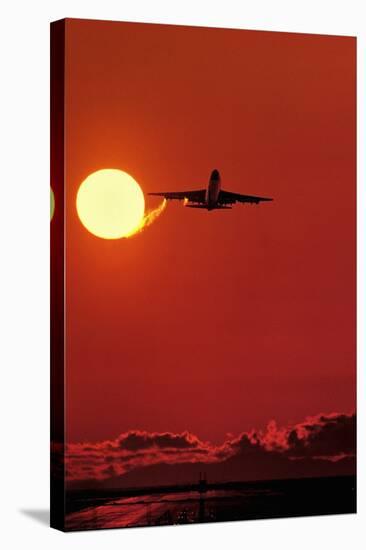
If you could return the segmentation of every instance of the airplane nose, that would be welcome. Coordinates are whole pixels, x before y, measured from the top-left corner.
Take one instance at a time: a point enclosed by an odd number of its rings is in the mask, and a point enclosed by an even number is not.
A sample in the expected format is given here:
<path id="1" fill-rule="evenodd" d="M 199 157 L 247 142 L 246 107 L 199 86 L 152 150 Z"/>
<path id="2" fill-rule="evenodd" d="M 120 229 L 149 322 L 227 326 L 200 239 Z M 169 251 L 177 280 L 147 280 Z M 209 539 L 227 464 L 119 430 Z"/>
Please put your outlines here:
<path id="1" fill-rule="evenodd" d="M 212 179 L 218 179 L 219 177 L 219 171 L 216 169 L 213 170 L 211 175 Z"/>

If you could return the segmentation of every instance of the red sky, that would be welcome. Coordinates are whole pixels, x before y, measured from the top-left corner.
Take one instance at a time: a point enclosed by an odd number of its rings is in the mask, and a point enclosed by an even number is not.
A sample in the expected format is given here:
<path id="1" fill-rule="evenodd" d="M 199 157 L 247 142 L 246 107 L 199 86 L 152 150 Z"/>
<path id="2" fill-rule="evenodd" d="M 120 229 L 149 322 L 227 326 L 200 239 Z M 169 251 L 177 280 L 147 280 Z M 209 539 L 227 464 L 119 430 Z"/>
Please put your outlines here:
<path id="1" fill-rule="evenodd" d="M 280 424 L 295 423 L 320 412 L 349 411 L 355 407 L 355 38 L 70 20 L 66 23 L 66 326 L 67 441 L 110 440 L 131 429 L 155 432 L 187 430 L 203 440 L 221 442 L 227 435 L 265 426 L 272 417 Z M 240 205 L 223 212 L 186 209 L 179 203 L 172 203 L 155 223 L 133 238 L 107 241 L 94 236 L 83 227 L 77 216 L 75 202 L 78 187 L 88 174 L 102 168 L 118 168 L 131 173 L 145 192 L 192 189 L 206 186 L 212 168 L 219 168 L 224 190 L 273 197 L 274 202 L 258 206 Z M 147 207 L 155 207 L 159 202 L 147 197 Z"/>

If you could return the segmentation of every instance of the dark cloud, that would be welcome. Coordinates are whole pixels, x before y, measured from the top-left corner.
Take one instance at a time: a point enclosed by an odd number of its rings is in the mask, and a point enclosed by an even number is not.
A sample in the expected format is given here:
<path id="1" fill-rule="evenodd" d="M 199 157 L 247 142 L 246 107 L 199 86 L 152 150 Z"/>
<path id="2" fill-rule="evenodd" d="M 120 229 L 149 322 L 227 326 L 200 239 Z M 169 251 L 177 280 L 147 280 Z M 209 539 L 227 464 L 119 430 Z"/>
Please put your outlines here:
<path id="1" fill-rule="evenodd" d="M 118 438 L 119 444 L 121 449 L 125 449 L 131 451 L 135 451 L 156 447 L 162 449 L 185 449 L 198 448 L 201 442 L 194 436 L 188 432 L 184 432 L 181 434 L 174 434 L 169 432 L 161 433 L 151 433 L 144 431 L 130 431 L 130 432 L 123 434 Z"/>
<path id="2" fill-rule="evenodd" d="M 296 457 L 329 457 L 335 459 L 338 457 L 351 455 L 355 454 L 356 448 L 356 418 L 355 414 L 350 415 L 340 414 L 327 415 L 329 416 L 322 415 L 313 418 L 313 422 L 300 425 L 291 430 L 288 436 L 288 455 Z"/>
<path id="3" fill-rule="evenodd" d="M 220 466 L 223 471 L 226 467 L 230 476 L 230 465 L 236 464 L 239 469 L 244 463 L 243 475 L 250 471 L 254 478 L 259 464 L 263 469 L 263 475 L 286 472 L 286 464 L 297 462 L 296 475 L 302 475 L 301 464 L 310 472 L 314 471 L 313 464 L 326 461 L 334 463 L 355 456 L 356 444 L 356 414 L 348 414 L 330 413 L 306 418 L 304 422 L 279 428 L 274 420 L 269 421 L 266 430 L 254 430 L 242 433 L 237 437 L 230 437 L 220 446 L 199 440 L 193 433 L 185 432 L 178 434 L 170 432 L 157 433 L 135 430 L 123 433 L 114 440 L 109 440 L 93 443 L 75 443 L 67 445 L 66 458 L 66 468 L 68 480 L 72 482 L 91 480 L 102 482 L 113 477 L 122 476 L 129 472 L 143 468 L 162 465 L 213 465 Z"/>

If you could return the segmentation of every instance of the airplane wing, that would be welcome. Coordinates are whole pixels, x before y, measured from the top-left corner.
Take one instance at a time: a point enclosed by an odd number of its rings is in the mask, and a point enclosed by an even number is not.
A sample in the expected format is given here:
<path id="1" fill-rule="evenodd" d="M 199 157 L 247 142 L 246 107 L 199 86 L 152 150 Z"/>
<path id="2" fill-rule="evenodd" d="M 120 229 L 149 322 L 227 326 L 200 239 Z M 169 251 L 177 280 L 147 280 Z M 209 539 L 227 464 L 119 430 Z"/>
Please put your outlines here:
<path id="1" fill-rule="evenodd" d="M 274 199 L 263 197 L 255 196 L 239 194 L 221 190 L 218 199 L 218 204 L 233 204 L 237 202 L 244 203 L 251 203 L 257 204 L 263 201 L 271 201 Z"/>
<path id="2" fill-rule="evenodd" d="M 191 202 L 200 203 L 205 203 L 206 189 L 202 189 L 202 190 L 169 192 L 159 192 L 147 193 L 150 195 L 161 196 L 168 200 L 182 200 L 187 199 Z"/>

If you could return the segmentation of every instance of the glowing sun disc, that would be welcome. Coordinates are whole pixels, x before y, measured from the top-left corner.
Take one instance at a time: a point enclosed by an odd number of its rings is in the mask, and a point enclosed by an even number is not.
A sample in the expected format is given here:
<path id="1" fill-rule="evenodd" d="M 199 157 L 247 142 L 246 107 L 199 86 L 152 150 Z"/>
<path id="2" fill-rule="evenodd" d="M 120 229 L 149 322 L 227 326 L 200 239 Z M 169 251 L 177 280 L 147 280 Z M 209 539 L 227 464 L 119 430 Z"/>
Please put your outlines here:
<path id="1" fill-rule="evenodd" d="M 102 169 L 91 174 L 80 184 L 76 199 L 76 207 L 79 218 L 88 231 L 101 238 L 108 239 L 116 239 L 128 236 L 138 230 L 144 217 L 145 205 L 144 195 L 138 183 L 126 172 L 115 169 Z"/>
<path id="2" fill-rule="evenodd" d="M 50 220 L 52 220 L 54 214 L 55 206 L 55 200 L 54 193 L 52 187 L 50 189 Z"/>

